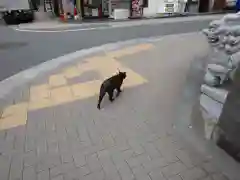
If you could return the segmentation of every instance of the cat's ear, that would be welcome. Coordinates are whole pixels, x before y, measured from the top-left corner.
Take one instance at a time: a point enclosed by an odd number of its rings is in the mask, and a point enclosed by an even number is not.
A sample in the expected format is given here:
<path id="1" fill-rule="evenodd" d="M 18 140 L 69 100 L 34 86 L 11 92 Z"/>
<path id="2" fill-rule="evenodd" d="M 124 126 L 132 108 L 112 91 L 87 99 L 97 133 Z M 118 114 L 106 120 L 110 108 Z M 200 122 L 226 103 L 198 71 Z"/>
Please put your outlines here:
<path id="1" fill-rule="evenodd" d="M 121 72 L 118 67 L 117 69 L 119 74 Z"/>

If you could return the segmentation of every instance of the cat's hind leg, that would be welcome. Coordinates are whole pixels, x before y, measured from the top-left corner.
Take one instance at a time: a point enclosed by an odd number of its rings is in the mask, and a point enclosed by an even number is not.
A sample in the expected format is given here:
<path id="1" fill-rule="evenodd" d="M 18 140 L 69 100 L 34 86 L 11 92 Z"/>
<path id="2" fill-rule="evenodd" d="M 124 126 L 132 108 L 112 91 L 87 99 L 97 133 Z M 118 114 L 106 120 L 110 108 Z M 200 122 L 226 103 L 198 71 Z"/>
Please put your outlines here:
<path id="1" fill-rule="evenodd" d="M 109 99 L 112 103 L 114 101 L 113 94 L 113 90 L 110 90 L 108 91 Z"/>
<path id="2" fill-rule="evenodd" d="M 101 93 L 99 96 L 99 98 L 97 108 L 100 109 L 100 105 L 102 100 L 105 95 L 105 93 Z"/>
<path id="3" fill-rule="evenodd" d="M 119 87 L 115 89 L 117 90 L 117 92 L 116 96 L 119 96 L 122 91 L 120 87 Z"/>

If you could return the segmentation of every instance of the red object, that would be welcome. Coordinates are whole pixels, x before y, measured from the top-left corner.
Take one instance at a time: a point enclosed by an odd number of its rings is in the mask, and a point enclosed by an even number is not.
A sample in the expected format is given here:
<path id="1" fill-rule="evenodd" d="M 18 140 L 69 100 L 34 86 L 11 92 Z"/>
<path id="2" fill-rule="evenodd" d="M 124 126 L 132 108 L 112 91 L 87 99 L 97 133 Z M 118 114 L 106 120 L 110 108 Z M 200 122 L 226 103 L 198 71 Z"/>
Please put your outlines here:
<path id="1" fill-rule="evenodd" d="M 74 10 L 74 16 L 78 15 L 77 9 L 75 5 Z"/>
<path id="2" fill-rule="evenodd" d="M 98 13 L 99 17 L 102 17 L 102 9 L 100 4 L 100 7 L 98 9 Z"/>
<path id="3" fill-rule="evenodd" d="M 60 18 L 62 21 L 66 21 L 65 20 L 64 14 L 60 14 Z"/>

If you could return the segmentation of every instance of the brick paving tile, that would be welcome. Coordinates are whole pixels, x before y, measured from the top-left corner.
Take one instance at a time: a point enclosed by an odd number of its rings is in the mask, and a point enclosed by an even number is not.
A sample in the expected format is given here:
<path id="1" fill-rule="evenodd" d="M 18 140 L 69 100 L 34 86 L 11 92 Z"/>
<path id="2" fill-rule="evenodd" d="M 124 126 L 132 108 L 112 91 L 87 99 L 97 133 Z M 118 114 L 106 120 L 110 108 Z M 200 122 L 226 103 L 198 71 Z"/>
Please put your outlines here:
<path id="1" fill-rule="evenodd" d="M 202 178 L 206 176 L 206 173 L 200 168 L 195 167 L 190 169 L 189 169 L 184 172 L 181 173 L 182 178 L 185 180 L 197 180 Z"/>
<path id="2" fill-rule="evenodd" d="M 173 163 L 167 166 L 162 168 L 161 171 L 163 172 L 164 176 L 169 177 L 173 175 L 179 174 L 180 173 L 186 170 L 187 169 L 186 166 L 185 166 L 180 162 L 175 162 L 177 163 Z"/>

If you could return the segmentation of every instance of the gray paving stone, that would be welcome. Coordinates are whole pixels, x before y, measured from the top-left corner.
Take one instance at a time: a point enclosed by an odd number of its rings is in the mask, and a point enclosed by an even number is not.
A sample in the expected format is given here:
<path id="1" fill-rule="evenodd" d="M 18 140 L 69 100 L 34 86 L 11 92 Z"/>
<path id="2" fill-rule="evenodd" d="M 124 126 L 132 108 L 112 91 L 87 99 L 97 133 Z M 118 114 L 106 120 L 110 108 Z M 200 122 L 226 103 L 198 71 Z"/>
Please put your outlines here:
<path id="1" fill-rule="evenodd" d="M 10 167 L 10 160 L 9 156 L 0 155 L 0 169 L 1 179 L 4 180 L 8 180 Z"/>
<path id="2" fill-rule="evenodd" d="M 45 139 L 41 138 L 39 138 L 36 142 L 36 146 L 37 156 L 41 156 L 42 154 L 46 154 L 47 152 L 47 143 Z"/>
<path id="3" fill-rule="evenodd" d="M 11 165 L 9 177 L 9 180 L 22 180 L 23 166 L 23 157 L 22 155 L 18 155 L 18 154 L 14 156 L 13 155 L 11 161 Z"/>
<path id="4" fill-rule="evenodd" d="M 182 178 L 185 180 L 197 180 L 205 177 L 206 175 L 206 174 L 201 168 L 195 167 L 190 169 L 189 169 L 181 173 Z"/>
<path id="5" fill-rule="evenodd" d="M 219 172 L 219 170 L 213 163 L 209 162 L 205 162 L 200 165 L 205 171 L 207 171 L 210 175 L 211 173 L 215 173 Z"/>
<path id="6" fill-rule="evenodd" d="M 52 180 L 64 180 L 62 175 L 57 176 L 50 179 Z"/>
<path id="7" fill-rule="evenodd" d="M 133 180 L 134 178 L 134 176 L 131 170 L 125 161 L 124 161 L 121 167 L 118 168 L 118 171 L 120 175 L 122 180 Z"/>
<path id="8" fill-rule="evenodd" d="M 51 142 L 47 141 L 47 150 L 49 154 L 54 153 L 52 154 L 57 153 L 59 152 L 58 142 L 56 141 Z"/>
<path id="9" fill-rule="evenodd" d="M 145 154 L 143 154 L 133 157 L 129 158 L 131 159 L 127 159 L 127 162 L 131 168 L 137 167 L 143 164 L 143 163 L 147 163 L 146 164 L 150 161 L 151 161 L 150 157 L 149 156 Z"/>
<path id="10" fill-rule="evenodd" d="M 150 176 L 148 174 L 144 169 L 142 166 L 139 166 L 132 168 L 132 170 L 136 179 L 137 180 L 151 180 Z"/>
<path id="11" fill-rule="evenodd" d="M 35 170 L 33 166 L 29 167 L 24 168 L 23 175 L 23 180 L 37 180 L 37 176 Z"/>
<path id="12" fill-rule="evenodd" d="M 163 175 L 161 171 L 158 169 L 156 169 L 152 171 L 149 173 L 149 175 L 151 179 L 152 180 L 166 180 L 166 179 Z"/>
<path id="13" fill-rule="evenodd" d="M 183 162 L 183 164 L 189 168 L 193 167 L 194 165 L 188 153 L 184 150 L 177 150 L 175 154 L 176 154 L 176 156 L 181 160 L 179 161 Z"/>
<path id="14" fill-rule="evenodd" d="M 105 180 L 105 176 L 103 171 L 97 171 L 95 172 L 94 172 L 83 177 L 82 179 L 85 180 L 97 180 L 95 179 L 100 180 Z"/>
<path id="15" fill-rule="evenodd" d="M 80 172 L 78 168 L 73 168 L 75 169 L 72 169 L 68 171 L 64 174 L 64 180 L 79 180 L 83 178 L 84 177 Z"/>
<path id="16" fill-rule="evenodd" d="M 145 151 L 143 147 L 142 148 L 141 144 L 137 143 L 136 140 L 131 140 L 133 139 L 129 140 L 128 141 L 128 142 L 131 147 L 131 148 L 134 152 L 134 153 L 136 156 L 139 155 L 143 154 Z"/>
<path id="17" fill-rule="evenodd" d="M 186 170 L 186 166 L 185 166 L 180 162 L 177 162 L 173 163 L 168 166 L 162 168 L 161 171 L 163 172 L 164 176 L 169 177 L 173 175 L 176 175 Z"/>
<path id="18" fill-rule="evenodd" d="M 24 154 L 24 166 L 30 166 L 35 165 L 38 161 L 38 159 L 35 151 L 30 151 Z"/>
<path id="19" fill-rule="evenodd" d="M 49 180 L 50 177 L 48 169 L 47 171 L 43 171 L 38 173 L 37 176 L 37 180 Z"/>
<path id="20" fill-rule="evenodd" d="M 102 167 L 98 158 L 97 154 L 95 152 L 94 154 L 88 155 L 86 157 L 86 161 L 92 173 L 93 172 L 98 171 L 102 169 Z"/>
<path id="21" fill-rule="evenodd" d="M 52 168 L 61 164 L 61 162 L 60 155 L 57 153 L 53 153 L 49 154 L 49 153 L 41 157 L 39 157 L 39 160 L 36 167 L 37 172 L 44 171 L 50 168 Z"/>
<path id="22" fill-rule="evenodd" d="M 68 163 L 73 162 L 73 157 L 71 153 L 67 152 L 60 153 L 61 155 L 61 159 L 62 163 Z"/>
<path id="23" fill-rule="evenodd" d="M 145 161 L 142 163 L 144 168 L 145 168 L 147 172 L 151 172 L 152 170 L 159 169 L 161 168 L 169 165 L 168 161 L 167 161 L 163 158 L 159 157 L 161 158 L 156 158 L 150 161 Z"/>
<path id="24" fill-rule="evenodd" d="M 183 179 L 179 176 L 181 175 L 176 175 L 171 177 L 167 180 L 181 180 Z"/>
<path id="25" fill-rule="evenodd" d="M 86 163 L 86 159 L 85 155 L 84 155 L 81 153 L 75 154 L 77 153 L 73 154 L 73 158 L 76 166 L 79 167 L 84 166 Z"/>
<path id="26" fill-rule="evenodd" d="M 217 174 L 213 174 L 212 177 L 213 180 L 228 180 L 228 178 L 224 175 L 219 173 Z"/>
<path id="27" fill-rule="evenodd" d="M 14 150 L 19 151 L 17 152 L 22 152 L 22 153 L 24 152 L 25 144 L 25 138 L 26 130 L 25 126 L 19 126 L 12 129 L 13 130 L 14 130 L 15 137 L 14 144 Z"/>
<path id="28" fill-rule="evenodd" d="M 56 166 L 50 169 L 50 177 L 54 177 L 59 175 L 67 173 L 72 170 L 76 169 L 75 165 L 72 163 L 64 163 L 66 164 L 62 164 L 58 166 Z"/>
<path id="29" fill-rule="evenodd" d="M 209 176 L 207 177 L 206 177 L 200 180 L 211 180 L 213 179 Z"/>
<path id="30" fill-rule="evenodd" d="M 114 179 L 119 180 L 121 179 L 119 175 L 116 167 L 111 159 L 109 152 L 110 151 L 104 150 L 99 152 L 98 151 L 98 156 L 103 168 L 104 172 L 105 172 L 105 176 L 106 180 L 109 180 Z"/>
<path id="31" fill-rule="evenodd" d="M 83 176 L 87 175 L 91 173 L 90 169 L 86 164 L 85 166 L 79 167 L 78 170 L 80 172 L 81 176 Z"/>
<path id="32" fill-rule="evenodd" d="M 147 143 L 143 145 L 144 148 L 146 152 L 150 157 L 152 159 L 158 158 L 162 156 L 153 143 Z"/>

